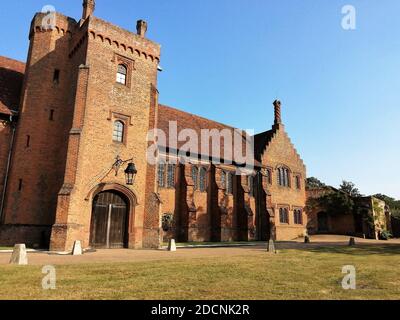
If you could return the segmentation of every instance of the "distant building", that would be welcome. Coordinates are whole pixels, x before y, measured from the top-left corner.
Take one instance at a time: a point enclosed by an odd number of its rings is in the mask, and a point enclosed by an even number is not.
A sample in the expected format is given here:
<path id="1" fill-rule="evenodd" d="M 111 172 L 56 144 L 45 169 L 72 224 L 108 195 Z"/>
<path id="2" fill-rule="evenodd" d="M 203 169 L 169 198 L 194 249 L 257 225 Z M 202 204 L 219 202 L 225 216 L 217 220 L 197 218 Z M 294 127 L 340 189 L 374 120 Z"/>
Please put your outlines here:
<path id="1" fill-rule="evenodd" d="M 332 234 L 349 235 L 369 238 L 374 239 L 380 239 L 383 230 L 391 231 L 391 215 L 389 210 L 384 201 L 369 195 L 368 197 L 353 197 L 352 199 L 358 208 L 358 213 L 354 212 L 344 212 L 340 214 L 329 215 L 324 208 L 317 204 L 312 207 L 307 207 L 307 212 L 308 220 L 307 229 L 309 234 Z M 308 201 L 317 199 L 333 192 L 342 192 L 330 186 L 323 187 L 307 190 L 307 197 Z"/>

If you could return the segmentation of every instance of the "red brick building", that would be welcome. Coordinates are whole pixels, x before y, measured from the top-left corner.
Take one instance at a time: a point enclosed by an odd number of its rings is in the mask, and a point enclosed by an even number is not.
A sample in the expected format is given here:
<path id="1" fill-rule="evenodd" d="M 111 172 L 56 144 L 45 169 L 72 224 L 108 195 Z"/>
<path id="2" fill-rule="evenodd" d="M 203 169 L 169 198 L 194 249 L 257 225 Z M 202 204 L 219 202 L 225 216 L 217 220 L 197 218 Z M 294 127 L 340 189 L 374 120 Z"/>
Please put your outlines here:
<path id="1" fill-rule="evenodd" d="M 304 212 L 306 167 L 289 139 L 281 120 L 281 104 L 275 100 L 275 122 L 270 130 L 252 137 L 244 133 L 240 138 L 253 145 L 252 156 L 255 166 L 246 169 L 247 174 L 237 174 L 240 164 L 225 157 L 224 150 L 220 150 L 220 159 L 216 160 L 208 150 L 188 155 L 184 144 L 173 145 L 170 133 L 165 143 L 157 143 L 155 163 L 149 161 L 148 150 L 154 143 L 147 134 L 153 129 L 169 130 L 172 120 L 179 133 L 187 129 L 199 134 L 205 129 L 235 134 L 236 129 L 158 103 L 157 77 L 160 59 L 160 45 L 146 38 L 147 23 L 138 20 L 136 34 L 94 17 L 95 0 L 84 0 L 82 19 L 78 21 L 58 13 L 37 13 L 32 20 L 29 36 L 30 46 L 26 65 L 6 58 L 0 58 L 1 85 L 0 90 L 0 181 L 1 209 L 0 244 L 9 245 L 20 242 L 35 246 L 49 246 L 53 250 L 70 250 L 75 240 L 81 240 L 84 247 L 133 248 L 158 248 L 164 236 L 174 237 L 181 241 L 227 241 L 240 240 L 293 239 L 303 234 L 307 219 Z M 124 172 L 130 162 L 135 164 L 135 179 L 132 185 Z M 169 218 L 168 228 L 162 222 Z"/>

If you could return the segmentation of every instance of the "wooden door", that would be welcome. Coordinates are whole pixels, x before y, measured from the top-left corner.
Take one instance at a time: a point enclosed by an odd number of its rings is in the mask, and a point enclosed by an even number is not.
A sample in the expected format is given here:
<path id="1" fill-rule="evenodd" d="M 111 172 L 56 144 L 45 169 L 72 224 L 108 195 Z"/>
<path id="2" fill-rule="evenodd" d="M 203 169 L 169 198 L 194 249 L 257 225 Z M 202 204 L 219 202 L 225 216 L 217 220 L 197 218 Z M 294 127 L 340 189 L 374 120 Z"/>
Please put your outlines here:
<path id="1" fill-rule="evenodd" d="M 96 196 L 93 202 L 91 229 L 90 245 L 95 248 L 122 248 L 126 246 L 127 240 L 127 229 L 128 221 L 127 217 L 128 211 L 128 206 L 126 201 L 120 194 L 113 192 L 103 192 Z"/>

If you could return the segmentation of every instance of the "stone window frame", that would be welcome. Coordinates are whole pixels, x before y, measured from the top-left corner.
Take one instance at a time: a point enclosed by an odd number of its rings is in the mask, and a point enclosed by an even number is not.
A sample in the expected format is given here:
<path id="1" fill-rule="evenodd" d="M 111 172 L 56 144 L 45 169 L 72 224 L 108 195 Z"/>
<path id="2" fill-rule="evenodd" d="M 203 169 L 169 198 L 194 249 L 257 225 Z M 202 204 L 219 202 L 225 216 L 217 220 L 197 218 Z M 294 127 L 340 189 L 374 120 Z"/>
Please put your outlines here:
<path id="1" fill-rule="evenodd" d="M 279 224 L 282 225 L 290 225 L 290 206 L 284 205 L 278 207 L 278 212 Z M 286 210 L 285 220 L 287 220 L 287 222 L 282 222 L 282 218 L 281 214 L 282 210 Z"/>
<path id="2" fill-rule="evenodd" d="M 271 167 L 267 167 L 265 171 L 266 173 L 266 179 L 268 184 L 271 185 L 273 184 L 273 168 Z"/>
<path id="3" fill-rule="evenodd" d="M 113 143 L 122 144 L 126 146 L 127 145 L 128 135 L 128 127 L 133 125 L 131 116 L 116 112 L 110 110 L 107 120 L 112 122 L 112 132 L 114 132 L 114 124 L 116 121 L 120 121 L 124 124 L 123 141 L 121 142 L 115 141 L 113 138 Z"/>
<path id="4" fill-rule="evenodd" d="M 114 52 L 114 56 L 112 60 L 115 64 L 114 80 L 117 85 L 129 88 L 131 88 L 132 84 L 132 77 L 133 73 L 136 69 L 135 68 L 135 61 L 132 59 Z M 124 84 L 120 83 L 116 81 L 116 76 L 118 72 L 118 67 L 121 65 L 125 66 L 127 70 L 126 79 L 126 83 Z"/>
<path id="5" fill-rule="evenodd" d="M 199 173 L 199 169 L 197 165 L 192 165 L 191 170 L 191 176 L 193 183 L 193 187 L 194 191 L 197 191 L 199 186 L 198 184 L 199 180 L 198 182 Z"/>
<path id="6" fill-rule="evenodd" d="M 302 190 L 302 185 L 303 187 L 302 180 L 302 175 L 299 173 L 295 173 L 293 174 L 295 185 L 295 189 L 298 190 Z"/>
<path id="7" fill-rule="evenodd" d="M 176 171 L 178 167 L 176 163 L 168 161 L 166 159 L 162 159 L 158 161 L 157 166 L 157 185 L 159 188 L 166 189 L 175 189 L 176 187 L 176 178 L 177 176 Z"/>
<path id="8" fill-rule="evenodd" d="M 206 167 L 205 166 L 201 166 L 199 167 L 198 176 L 198 185 L 199 183 L 198 190 L 201 192 L 207 192 L 208 186 L 208 182 L 207 175 L 208 171 Z M 204 173 L 204 177 L 203 175 Z"/>
<path id="9" fill-rule="evenodd" d="M 176 169 L 177 167 L 175 163 L 172 163 L 168 162 L 167 164 L 166 162 L 166 188 L 171 189 L 175 189 L 176 183 Z"/>
<path id="10" fill-rule="evenodd" d="M 113 122 L 113 132 L 112 139 L 113 137 L 113 142 L 122 144 L 125 142 L 125 138 L 124 138 L 126 130 L 126 125 L 123 121 L 118 119 Z"/>
<path id="11" fill-rule="evenodd" d="M 127 83 L 128 69 L 126 65 L 121 63 L 122 64 L 118 64 L 118 67 L 116 77 L 116 82 L 120 84 L 126 85 Z"/>
<path id="12" fill-rule="evenodd" d="M 166 170 L 166 163 L 162 161 L 157 164 L 157 183 L 158 187 L 163 188 L 165 188 L 166 184 L 166 178 L 165 180 Z"/>
<path id="13" fill-rule="evenodd" d="M 291 170 L 287 165 L 281 164 L 277 166 L 276 167 L 276 172 L 277 176 L 276 176 L 278 184 L 279 187 L 286 188 L 291 188 L 292 186 L 292 175 L 293 175 Z M 281 172 L 282 168 L 284 171 L 284 173 L 287 172 L 287 186 L 285 183 L 285 175 L 283 175 L 281 178 Z M 282 183 L 282 178 L 283 176 L 283 181 Z"/>
<path id="14" fill-rule="evenodd" d="M 303 225 L 304 225 L 303 210 L 303 209 L 299 207 L 295 207 L 293 210 L 294 224 L 298 226 Z M 297 213 L 300 213 L 299 218 L 300 216 L 300 223 L 298 223 L 298 220 L 296 216 Z"/>
<path id="15" fill-rule="evenodd" d="M 207 165 L 199 162 L 200 163 L 195 163 L 191 164 L 191 177 L 193 184 L 193 190 L 196 192 L 207 193 L 208 191 L 208 176 L 209 170 Z M 202 176 L 202 173 L 204 173 L 204 176 Z"/>

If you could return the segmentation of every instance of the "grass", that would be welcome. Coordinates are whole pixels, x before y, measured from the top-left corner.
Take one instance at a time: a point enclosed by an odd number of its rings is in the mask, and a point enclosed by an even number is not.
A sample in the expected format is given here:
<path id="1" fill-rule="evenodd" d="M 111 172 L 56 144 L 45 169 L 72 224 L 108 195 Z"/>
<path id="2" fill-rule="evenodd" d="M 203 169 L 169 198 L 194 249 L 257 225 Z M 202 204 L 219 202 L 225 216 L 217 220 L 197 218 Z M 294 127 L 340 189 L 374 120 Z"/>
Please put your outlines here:
<path id="1" fill-rule="evenodd" d="M 324 299 L 400 299 L 400 280 L 397 269 L 400 264 L 400 246 L 370 246 L 366 247 L 331 247 L 302 250 L 282 250 L 275 256 L 256 249 L 251 255 L 213 258 L 182 259 L 170 261 L 160 261 L 129 263 L 118 263 L 57 266 L 57 290 L 42 290 L 41 283 L 43 275 L 39 266 L 16 267 L 12 266 L 0 266 L 0 299 L 168 299 Z M 342 270 L 343 265 L 355 265 L 357 272 L 357 290 L 342 290 L 341 283 L 343 277 Z"/>
<path id="2" fill-rule="evenodd" d="M 0 251 L 8 250 L 12 250 L 14 248 L 12 247 L 0 247 Z"/>

